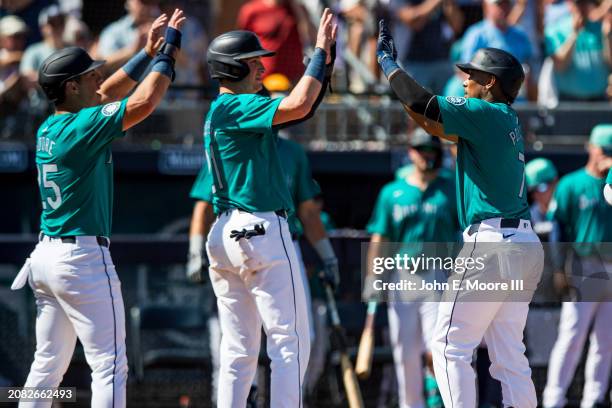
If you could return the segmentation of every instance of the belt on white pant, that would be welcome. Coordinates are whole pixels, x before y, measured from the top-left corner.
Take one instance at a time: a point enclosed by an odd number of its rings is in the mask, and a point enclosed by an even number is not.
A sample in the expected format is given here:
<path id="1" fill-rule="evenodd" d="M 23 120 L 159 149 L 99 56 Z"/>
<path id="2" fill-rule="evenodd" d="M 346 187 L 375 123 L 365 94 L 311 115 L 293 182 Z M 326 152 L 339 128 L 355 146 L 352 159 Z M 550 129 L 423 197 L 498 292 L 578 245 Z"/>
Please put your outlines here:
<path id="1" fill-rule="evenodd" d="M 531 221 L 523 219 L 505 218 L 492 218 L 475 223 L 471 225 L 468 230 L 468 235 L 472 235 L 478 231 L 481 225 L 486 225 L 496 229 L 507 228 L 512 228 L 531 229 Z"/>
<path id="2" fill-rule="evenodd" d="M 55 241 L 61 241 L 62 243 L 66 243 L 73 244 L 77 243 L 79 239 L 88 238 L 94 238 L 99 246 L 107 247 L 108 248 L 110 244 L 109 238 L 102 236 L 60 236 L 56 237 L 47 235 L 41 232 L 39 235 L 39 242 L 42 242 L 46 240 L 50 242 Z"/>

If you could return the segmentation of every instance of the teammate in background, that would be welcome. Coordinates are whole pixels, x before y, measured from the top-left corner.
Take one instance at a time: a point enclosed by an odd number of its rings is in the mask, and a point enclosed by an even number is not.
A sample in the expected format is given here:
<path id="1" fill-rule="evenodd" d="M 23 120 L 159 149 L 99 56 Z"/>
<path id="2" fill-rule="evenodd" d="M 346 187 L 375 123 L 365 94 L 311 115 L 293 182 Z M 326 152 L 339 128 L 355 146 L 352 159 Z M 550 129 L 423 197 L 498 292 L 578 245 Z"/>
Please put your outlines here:
<path id="1" fill-rule="evenodd" d="M 320 22 L 315 51 L 305 73 L 287 97 L 274 99 L 257 95 L 261 88 L 264 69 L 260 58 L 275 54 L 262 48 L 256 35 L 247 31 L 233 31 L 220 35 L 211 42 L 207 53 L 210 75 L 220 81 L 220 94 L 212 103 L 205 121 L 204 140 L 209 169 L 213 177 L 213 208 L 218 217 L 211 227 L 206 245 L 210 262 L 209 273 L 217 300 L 222 335 L 218 398 L 217 407 L 244 406 L 255 374 L 259 352 L 262 323 L 267 335 L 267 351 L 271 361 L 271 407 L 302 407 L 302 388 L 310 351 L 309 327 L 305 291 L 287 222 L 287 214 L 293 212 L 293 205 L 277 152 L 275 130 L 309 118 L 322 98 L 329 81 L 333 64 L 330 51 L 336 35 L 336 27 L 330 9 L 325 9 Z"/>
<path id="2" fill-rule="evenodd" d="M 409 155 L 413 165 L 404 178 L 393 181 L 384 186 L 380 193 L 371 219 L 367 227 L 372 244 L 385 242 L 400 243 L 435 242 L 457 242 L 459 227 L 454 197 L 455 191 L 455 180 L 439 176 L 442 159 L 442 148 L 440 140 L 428 134 L 423 129 L 417 129 L 413 134 L 410 142 Z M 429 373 L 433 374 L 431 351 L 433 333 L 436 322 L 438 304 L 434 301 L 410 300 L 390 297 L 387 307 L 391 341 L 399 394 L 399 407 L 404 408 L 425 406 L 423 391 L 423 376 L 422 357 L 425 353 Z M 378 256 L 378 247 L 371 244 L 368 259 Z M 426 272 L 433 275 L 435 270 Z"/>
<path id="3" fill-rule="evenodd" d="M 542 242 L 549 242 L 550 244 L 544 248 L 547 259 L 552 259 L 559 254 L 559 224 L 549 218 L 549 208 L 558 180 L 557 170 L 550 160 L 542 158 L 536 158 L 526 164 L 525 171 L 527 188 L 532 201 L 530 212 L 534 230 Z M 551 302 L 559 299 L 559 294 L 556 290 L 557 282 L 559 278 L 553 266 L 554 262 L 546 262 L 542 274 L 542 280 L 534 296 L 534 301 Z"/>
<path id="4" fill-rule="evenodd" d="M 527 163 L 525 169 L 526 180 L 527 188 L 532 198 L 533 203 L 530 209 L 531 217 L 533 224 L 533 228 L 542 241 L 558 241 L 558 226 L 548 218 L 548 211 L 550 203 L 558 181 L 558 176 L 557 171 L 554 165 L 550 160 L 542 158 L 537 158 Z"/>
<path id="5" fill-rule="evenodd" d="M 525 285 L 520 299 L 508 302 L 500 297 L 488 303 L 457 301 L 460 291 L 451 292 L 451 300 L 440 303 L 432 349 L 435 374 L 446 407 L 476 407 L 475 376 L 471 363 L 474 349 L 485 338 L 492 363 L 490 370 L 492 376 L 501 382 L 504 407 L 536 408 L 537 400 L 528 360 L 524 354 L 523 332 L 527 317 L 529 301 L 539 282 L 543 265 L 543 248 L 531 227 L 525 180 L 524 143 L 517 114 L 511 107 L 525 76 L 520 62 L 508 52 L 493 48 L 478 50 L 470 63 L 456 65 L 469 75 L 464 83 L 465 97 L 442 97 L 431 94 L 398 66 L 395 60 L 397 55 L 392 37 L 385 23 L 381 20 L 377 53 L 378 61 L 392 88 L 411 117 L 430 134 L 457 142 L 457 207 L 465 244 L 462 251 L 468 257 L 486 256 L 484 242 L 524 243 L 513 247 L 519 249 L 521 266 L 511 271 Z M 495 253 L 480 271 L 469 270 L 471 278 L 499 272 L 497 259 L 504 260 L 503 254 Z M 453 277 L 461 286 L 468 272 Z"/>
<path id="6" fill-rule="evenodd" d="M 587 287 L 573 282 L 568 282 L 582 289 L 581 301 L 564 302 L 562 305 L 558 337 L 549 360 L 547 383 L 543 395 L 543 407 L 548 408 L 564 407 L 566 403 L 565 395 L 572 380 L 583 349 L 586 338 L 592 325 L 589 341 L 589 348 L 585 368 L 585 381 L 581 407 L 586 408 L 605 406 L 605 401 L 612 365 L 612 332 L 609 325 L 612 314 L 612 301 L 596 301 L 596 299 L 609 300 L 612 295 L 612 289 L 607 281 L 603 279 L 595 282 L 598 288 Z M 588 149 L 589 158 L 585 167 L 568 174 L 561 179 L 556 190 L 551 208 L 552 216 L 559 223 L 562 242 L 597 243 L 612 243 L 612 207 L 607 205 L 601 193 L 606 183 L 605 177 L 612 164 L 612 125 L 607 124 L 594 127 L 591 133 Z M 581 258 L 573 264 L 580 265 L 583 277 L 592 277 L 602 273 L 602 267 L 606 269 L 608 274 L 612 271 L 612 263 L 600 260 L 598 255 L 591 255 L 576 247 L 576 252 Z"/>
<path id="7" fill-rule="evenodd" d="M 83 346 L 87 360 L 92 370 L 92 407 L 126 407 L 126 383 L 128 370 L 125 346 L 125 316 L 120 284 L 109 250 L 112 219 L 113 191 L 111 142 L 150 115 L 161 101 L 171 81 L 175 56 L 180 47 L 181 29 L 184 19 L 182 10 L 174 10 L 164 39 L 159 35 L 168 18 L 164 14 L 152 25 L 145 48 L 103 83 L 99 70 L 105 61 L 93 61 L 84 49 L 75 47 L 65 48 L 54 53 L 43 62 L 39 72 L 39 83 L 50 101 L 55 104 L 55 113 L 44 121 L 37 134 L 36 162 L 39 173 L 38 181 L 42 202 L 41 231 L 38 244 L 17 277 L 13 287 L 22 287 L 28 278 L 37 302 L 36 337 L 37 348 L 25 387 L 58 387 L 71 360 L 77 337 Z M 22 407 L 51 407 L 51 402 L 21 402 Z M 140 84 L 136 81 L 151 64 L 151 71 Z"/>
<path id="8" fill-rule="evenodd" d="M 308 304 L 308 317 L 311 327 L 310 338 L 314 348 L 315 335 L 312 314 L 311 298 L 308 280 L 299 245 L 300 236 L 304 233 L 320 257 L 332 284 L 336 287 L 339 283 L 338 263 L 320 216 L 320 208 L 315 201 L 315 197 L 320 193 L 320 188 L 312 177 L 306 153 L 300 145 L 287 139 L 277 138 L 278 152 L 287 185 L 297 212 L 288 218 L 289 227 L 297 255 L 306 293 L 306 300 Z M 212 205 L 212 176 L 205 164 L 200 171 L 189 196 L 198 200 L 194 207 L 190 230 L 190 246 L 187 270 L 187 277 L 194 282 L 201 282 L 206 279 L 203 275 L 208 272 L 209 263 L 204 248 L 205 238 L 214 220 Z M 217 395 L 219 361 L 218 357 L 219 337 L 218 317 L 214 315 L 209 322 L 209 328 L 211 332 L 211 350 L 213 358 L 213 395 Z M 324 367 L 324 361 L 310 360 L 305 385 L 307 394 L 312 391 Z"/>

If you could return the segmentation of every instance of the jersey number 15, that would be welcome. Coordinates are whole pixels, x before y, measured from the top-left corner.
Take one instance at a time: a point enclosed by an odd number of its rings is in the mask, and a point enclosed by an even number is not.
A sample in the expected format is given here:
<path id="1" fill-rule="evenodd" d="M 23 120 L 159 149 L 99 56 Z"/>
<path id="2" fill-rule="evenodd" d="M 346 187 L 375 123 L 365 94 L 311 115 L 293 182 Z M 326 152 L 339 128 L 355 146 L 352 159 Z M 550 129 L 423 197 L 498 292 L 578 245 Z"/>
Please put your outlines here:
<path id="1" fill-rule="evenodd" d="M 40 187 L 42 202 L 42 206 L 43 210 L 47 209 L 47 204 L 53 209 L 57 209 L 62 203 L 61 191 L 58 185 L 53 181 L 48 179 L 49 175 L 58 171 L 57 164 L 43 164 L 41 165 L 37 165 L 38 173 L 38 183 Z M 45 189 L 52 189 L 55 198 L 48 197 Z"/>

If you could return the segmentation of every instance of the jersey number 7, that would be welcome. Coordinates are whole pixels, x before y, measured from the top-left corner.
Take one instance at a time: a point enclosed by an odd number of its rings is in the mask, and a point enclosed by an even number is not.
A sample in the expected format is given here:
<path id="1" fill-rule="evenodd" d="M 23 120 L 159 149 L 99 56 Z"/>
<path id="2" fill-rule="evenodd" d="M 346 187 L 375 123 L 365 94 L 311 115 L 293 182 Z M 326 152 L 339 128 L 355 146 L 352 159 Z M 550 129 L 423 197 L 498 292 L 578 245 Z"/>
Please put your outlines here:
<path id="1" fill-rule="evenodd" d="M 522 164 L 522 168 L 523 168 L 521 185 L 518 197 L 521 198 L 523 197 L 525 186 L 525 180 L 526 176 L 525 171 L 525 158 L 523 153 L 522 152 L 518 152 L 518 159 Z"/>

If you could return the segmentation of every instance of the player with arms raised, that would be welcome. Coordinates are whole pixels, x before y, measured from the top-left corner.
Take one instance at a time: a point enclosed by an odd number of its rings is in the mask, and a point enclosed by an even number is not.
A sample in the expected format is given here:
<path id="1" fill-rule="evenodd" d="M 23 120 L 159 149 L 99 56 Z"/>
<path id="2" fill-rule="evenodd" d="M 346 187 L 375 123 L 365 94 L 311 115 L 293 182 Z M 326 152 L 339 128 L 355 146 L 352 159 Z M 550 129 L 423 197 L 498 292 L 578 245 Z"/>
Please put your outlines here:
<path id="1" fill-rule="evenodd" d="M 468 256 L 478 251 L 477 242 L 534 243 L 517 246 L 521 251 L 512 262 L 524 277 L 528 298 L 521 301 L 505 302 L 501 299 L 485 303 L 456 301 L 456 297 L 440 304 L 433 343 L 433 357 L 435 374 L 446 408 L 476 407 L 475 377 L 471 364 L 473 351 L 485 337 L 492 362 L 491 374 L 502 383 L 504 407 L 536 408 L 537 402 L 528 361 L 524 354 L 523 331 L 527 316 L 530 297 L 540 278 L 543 264 L 543 249 L 531 227 L 524 171 L 524 144 L 517 115 L 511 106 L 524 79 L 524 73 L 520 64 L 512 55 L 499 49 L 487 48 L 477 51 L 471 63 L 457 65 L 469 75 L 464 83 L 465 97 L 442 97 L 431 94 L 399 67 L 395 61 L 397 55 L 392 38 L 385 23 L 381 20 L 377 52 L 378 61 L 392 88 L 412 118 L 430 134 L 457 142 L 457 205 L 460 223 L 464 229 L 464 250 Z"/>
<path id="2" fill-rule="evenodd" d="M 125 316 L 120 284 L 109 250 L 112 219 L 113 191 L 113 170 L 110 144 L 152 113 L 163 97 L 174 75 L 174 60 L 181 43 L 181 27 L 185 19 L 181 10 L 174 10 L 164 39 L 159 35 L 168 18 L 163 14 L 153 23 L 145 48 L 104 82 L 99 71 L 104 61 L 93 61 L 84 49 L 75 47 L 65 48 L 54 53 L 43 62 L 39 72 L 39 82 L 48 98 L 55 106 L 55 113 L 47 118 L 38 130 L 36 160 L 42 204 L 40 241 L 17 277 L 13 288 L 22 287 L 28 277 L 36 298 L 37 309 L 36 330 L 36 352 L 25 387 L 58 387 L 69 364 L 78 337 L 84 348 L 86 359 L 92 370 L 92 407 L 126 407 L 127 362 L 125 344 Z M 38 407 L 51 407 L 51 401 L 23 402 L 19 406 Z M 139 85 L 139 79 L 150 66 L 150 72 Z"/>
<path id="3" fill-rule="evenodd" d="M 238 407 L 245 406 L 258 361 L 262 323 L 267 335 L 267 351 L 271 361 L 271 407 L 301 407 L 304 375 L 308 363 L 310 347 L 307 308 L 304 286 L 287 222 L 287 216 L 294 208 L 277 152 L 275 130 L 303 120 L 313 114 L 325 91 L 331 74 L 331 47 L 337 33 L 331 12 L 325 8 L 320 23 L 315 50 L 303 76 L 287 97 L 274 99 L 256 94 L 261 90 L 264 68 L 260 58 L 275 54 L 262 48 L 256 35 L 248 31 L 233 31 L 220 35 L 211 42 L 207 54 L 211 75 L 220 80 L 220 94 L 212 103 L 204 124 L 204 142 L 208 165 L 213 178 L 213 207 L 218 217 L 210 229 L 206 246 L 210 262 L 209 273 L 216 297 L 222 334 L 218 397 L 217 407 Z"/>

